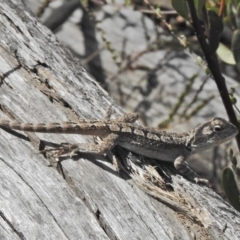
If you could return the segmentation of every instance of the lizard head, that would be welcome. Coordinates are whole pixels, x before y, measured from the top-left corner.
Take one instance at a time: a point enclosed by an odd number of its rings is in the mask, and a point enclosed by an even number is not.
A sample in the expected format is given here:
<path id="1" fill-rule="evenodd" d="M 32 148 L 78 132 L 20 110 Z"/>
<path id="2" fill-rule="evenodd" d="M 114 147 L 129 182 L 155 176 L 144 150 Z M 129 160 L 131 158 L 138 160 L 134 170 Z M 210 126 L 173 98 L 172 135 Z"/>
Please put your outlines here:
<path id="1" fill-rule="evenodd" d="M 197 127 L 193 130 L 190 132 L 190 136 L 188 140 L 187 147 L 193 152 L 197 152 L 205 150 L 226 142 L 228 141 L 238 134 L 238 130 L 236 126 L 235 126 L 229 122 L 221 118 L 216 117 L 209 121 Z"/>

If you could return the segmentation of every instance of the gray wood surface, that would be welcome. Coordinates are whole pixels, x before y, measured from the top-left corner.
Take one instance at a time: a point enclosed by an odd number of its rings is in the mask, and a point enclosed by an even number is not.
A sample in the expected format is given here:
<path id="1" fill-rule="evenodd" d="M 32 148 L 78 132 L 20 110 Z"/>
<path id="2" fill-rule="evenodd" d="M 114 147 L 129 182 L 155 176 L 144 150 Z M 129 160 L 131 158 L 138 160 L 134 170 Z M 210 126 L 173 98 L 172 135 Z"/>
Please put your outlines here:
<path id="1" fill-rule="evenodd" d="M 38 153 L 44 143 L 48 145 L 64 142 L 92 142 L 94 138 L 83 137 L 79 135 L 68 135 L 23 133 L 9 132 L 0 129 L 0 239 L 195 239 L 239 239 L 240 214 L 218 196 L 211 189 L 193 184 L 179 176 L 172 175 L 172 183 L 163 189 L 155 187 L 149 192 L 154 198 L 148 195 L 138 187 L 135 181 L 123 177 L 103 156 L 81 155 L 74 160 L 66 160 L 62 162 L 65 179 L 53 167 L 49 167 L 49 162 L 44 156 Z M 111 103 L 116 113 L 113 117 L 123 114 L 122 109 L 115 105 L 107 94 L 68 52 L 61 46 L 54 35 L 28 12 L 19 0 L 2 0 L 0 4 L 0 72 L 1 79 L 0 94 L 0 117 L 25 122 L 76 121 L 80 118 L 91 119 L 103 119 Z M 170 173 L 169 166 L 162 165 L 163 169 Z M 177 205 L 175 209 L 173 203 Z"/>

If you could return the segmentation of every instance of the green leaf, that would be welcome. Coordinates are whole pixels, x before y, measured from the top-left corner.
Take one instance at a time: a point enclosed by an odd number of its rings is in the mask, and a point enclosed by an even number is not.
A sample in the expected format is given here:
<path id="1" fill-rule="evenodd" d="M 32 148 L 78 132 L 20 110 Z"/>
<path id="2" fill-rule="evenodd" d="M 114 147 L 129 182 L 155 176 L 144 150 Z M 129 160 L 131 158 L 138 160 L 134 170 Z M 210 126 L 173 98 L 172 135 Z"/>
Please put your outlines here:
<path id="1" fill-rule="evenodd" d="M 203 7 L 206 1 L 207 0 L 194 0 L 194 4 L 197 11 L 202 10 Z"/>
<path id="2" fill-rule="evenodd" d="M 225 8 L 226 6 L 226 12 L 225 21 L 228 26 L 232 26 L 230 27 L 234 29 L 236 28 L 236 21 L 235 10 L 234 12 L 233 8 L 234 10 L 233 3 L 232 1 L 227 1 Z"/>
<path id="3" fill-rule="evenodd" d="M 239 197 L 240 197 L 237 185 L 235 180 L 234 175 L 231 169 L 227 167 L 227 168 L 224 169 L 222 175 L 222 185 L 231 205 L 237 210 L 240 211 L 240 204 Z"/>
<path id="4" fill-rule="evenodd" d="M 212 53 L 215 53 L 219 45 L 219 41 L 223 30 L 223 25 L 222 20 L 217 14 L 217 13 L 211 10 L 208 11 L 209 25 L 210 26 L 209 33 L 209 42 L 210 48 Z"/>
<path id="5" fill-rule="evenodd" d="M 237 7 L 236 14 L 236 24 L 239 30 L 240 28 L 240 2 Z"/>
<path id="6" fill-rule="evenodd" d="M 202 10 L 204 5 L 206 1 L 207 0 L 194 0 L 194 4 L 197 12 L 198 17 L 201 21 L 203 19 Z"/>
<path id="7" fill-rule="evenodd" d="M 240 31 L 239 29 L 235 31 L 233 35 L 232 42 L 232 46 L 231 46 L 234 57 L 238 68 L 240 71 Z"/>
<path id="8" fill-rule="evenodd" d="M 218 48 L 217 50 L 217 54 L 220 59 L 224 62 L 228 64 L 235 65 L 236 63 L 236 62 L 234 58 L 233 53 L 228 47 L 221 43 L 220 43 Z"/>
<path id="9" fill-rule="evenodd" d="M 187 4 L 185 0 L 171 0 L 172 4 L 172 7 L 176 10 L 178 14 L 182 16 L 184 19 L 189 20 L 189 13 Z"/>

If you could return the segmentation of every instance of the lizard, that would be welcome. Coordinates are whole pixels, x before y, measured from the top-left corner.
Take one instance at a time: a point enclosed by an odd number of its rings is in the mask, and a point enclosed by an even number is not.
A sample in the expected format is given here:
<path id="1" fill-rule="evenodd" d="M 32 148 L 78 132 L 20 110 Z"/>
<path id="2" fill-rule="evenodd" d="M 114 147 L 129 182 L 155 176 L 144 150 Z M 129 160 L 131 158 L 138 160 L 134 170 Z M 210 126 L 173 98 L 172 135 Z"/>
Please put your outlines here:
<path id="1" fill-rule="evenodd" d="M 102 144 L 65 144 L 60 147 L 58 151 L 58 157 L 67 153 L 73 154 L 77 152 L 99 154 L 105 154 L 118 145 L 130 151 L 149 158 L 164 161 L 173 162 L 176 169 L 183 175 L 194 177 L 195 181 L 199 180 L 188 166 L 186 160 L 190 155 L 212 148 L 228 141 L 238 134 L 238 128 L 229 122 L 221 118 L 216 117 L 202 124 L 187 132 L 179 133 L 166 131 L 148 127 L 141 126 L 134 123 L 138 119 L 138 114 L 127 114 L 114 120 L 110 120 L 110 116 L 105 120 L 82 120 L 77 123 L 73 122 L 51 123 L 19 123 L 15 121 L 11 121 L 0 119 L 0 127 L 17 130 L 30 132 L 78 134 L 99 136 L 103 138 Z"/>

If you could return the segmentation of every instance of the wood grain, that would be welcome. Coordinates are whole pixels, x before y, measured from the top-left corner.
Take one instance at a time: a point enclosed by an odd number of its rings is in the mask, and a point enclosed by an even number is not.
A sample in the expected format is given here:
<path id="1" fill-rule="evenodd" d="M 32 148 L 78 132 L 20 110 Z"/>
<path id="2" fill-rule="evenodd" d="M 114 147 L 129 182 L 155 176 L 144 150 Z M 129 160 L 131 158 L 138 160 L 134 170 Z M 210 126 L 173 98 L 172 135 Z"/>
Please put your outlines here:
<path id="1" fill-rule="evenodd" d="M 193 239 L 193 234 L 198 239 L 219 239 L 220 234 L 225 239 L 240 239 L 239 230 L 240 216 L 237 212 L 210 189 L 193 184 L 181 177 L 173 175 L 171 186 L 174 191 L 158 189 L 169 195 L 169 201 L 174 193 L 176 205 L 187 208 L 191 215 L 183 214 L 172 209 L 167 205 L 149 196 L 137 186 L 135 182 L 130 179 L 126 180 L 106 159 L 100 156 L 79 156 L 78 161 L 67 160 L 62 163 L 66 179 L 62 178 L 60 174 L 52 167 L 48 167 L 49 163 L 42 155 L 37 153 L 43 144 L 53 144 L 65 142 L 80 143 L 88 143 L 94 140 L 78 135 L 62 135 L 31 133 L 21 136 L 0 129 L 0 233 L 1 239 L 149 239 Z M 53 122 L 70 121 L 77 122 L 80 118 L 89 119 L 103 119 L 112 101 L 108 95 L 69 53 L 59 43 L 55 36 L 32 16 L 18 0 L 1 0 L 0 5 L 0 66 L 1 85 L 0 90 L 1 118 L 23 122 Z M 174 172 L 172 168 L 163 164 L 161 168 L 170 175 Z M 117 114 L 112 117 L 120 116 L 123 112 L 120 107 L 112 105 Z M 227 222 L 227 228 L 221 233 Z M 29 138 L 28 142 L 24 136 Z"/>

